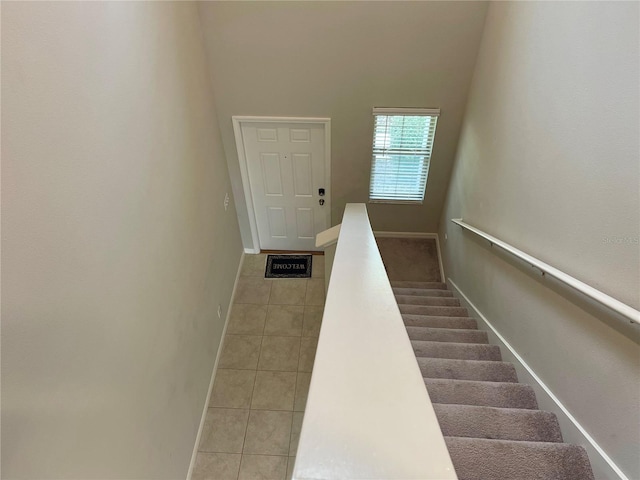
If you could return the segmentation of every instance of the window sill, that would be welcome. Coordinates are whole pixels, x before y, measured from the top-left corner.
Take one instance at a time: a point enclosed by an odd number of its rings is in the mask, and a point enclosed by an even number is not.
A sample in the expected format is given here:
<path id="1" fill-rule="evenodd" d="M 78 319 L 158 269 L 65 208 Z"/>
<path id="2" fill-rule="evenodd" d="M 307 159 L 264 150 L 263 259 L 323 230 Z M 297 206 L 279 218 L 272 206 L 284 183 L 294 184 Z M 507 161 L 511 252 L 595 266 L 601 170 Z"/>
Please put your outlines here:
<path id="1" fill-rule="evenodd" d="M 369 199 L 368 203 L 373 204 L 386 204 L 409 205 L 421 205 L 425 202 L 422 201 L 412 200 L 394 200 L 374 199 L 376 200 Z"/>

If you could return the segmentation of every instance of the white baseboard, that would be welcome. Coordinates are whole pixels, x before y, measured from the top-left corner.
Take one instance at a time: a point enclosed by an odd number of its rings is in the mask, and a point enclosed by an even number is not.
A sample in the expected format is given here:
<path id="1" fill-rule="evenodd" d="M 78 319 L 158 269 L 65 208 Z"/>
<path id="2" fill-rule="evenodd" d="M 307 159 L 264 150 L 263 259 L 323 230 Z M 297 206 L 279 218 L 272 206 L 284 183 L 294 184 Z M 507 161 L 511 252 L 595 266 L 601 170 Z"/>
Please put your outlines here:
<path id="1" fill-rule="evenodd" d="M 250 248 L 244 248 L 244 253 L 247 254 L 258 254 L 260 253 L 260 249 Z"/>
<path id="2" fill-rule="evenodd" d="M 421 239 L 419 238 L 428 239 L 435 239 L 436 243 L 438 259 L 441 277 L 441 282 L 445 283 L 445 275 L 441 253 L 438 234 L 436 233 L 410 232 L 394 232 L 378 231 L 374 231 L 374 236 L 378 238 L 406 238 Z"/>
<path id="3" fill-rule="evenodd" d="M 215 378 L 222 349 L 222 343 L 224 340 L 237 288 L 237 286 L 244 261 L 245 253 L 242 253 L 235 279 L 233 288 L 226 314 L 219 347 L 217 352 L 207 393 L 199 426 L 187 475 L 186 480 L 191 480 L 192 475 L 196 460 L 199 445 L 203 429 L 212 389 Z"/>
<path id="4" fill-rule="evenodd" d="M 595 477 L 599 479 L 609 479 L 630 480 L 573 416 L 563 403 L 559 400 L 547 385 L 539 378 L 535 372 L 462 291 L 450 277 L 447 282 L 459 296 L 462 305 L 468 309 L 471 316 L 478 321 L 479 328 L 488 332 L 490 342 L 501 347 L 503 360 L 513 364 L 519 379 L 522 383 L 530 385 L 534 391 L 541 409 L 554 413 L 557 417 L 562 431 L 563 437 L 567 443 L 579 444 L 585 448 L 589 457 Z"/>

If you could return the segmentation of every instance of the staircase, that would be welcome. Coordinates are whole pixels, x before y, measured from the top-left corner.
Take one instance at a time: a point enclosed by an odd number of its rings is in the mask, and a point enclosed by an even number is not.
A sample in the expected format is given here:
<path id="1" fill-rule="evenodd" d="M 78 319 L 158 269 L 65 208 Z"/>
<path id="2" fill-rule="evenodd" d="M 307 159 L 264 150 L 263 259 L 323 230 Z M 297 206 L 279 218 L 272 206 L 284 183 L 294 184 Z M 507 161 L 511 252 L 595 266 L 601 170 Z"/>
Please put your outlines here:
<path id="1" fill-rule="evenodd" d="M 530 386 L 519 384 L 513 364 L 502 361 L 500 347 L 488 344 L 487 332 L 478 330 L 476 322 L 442 282 L 391 281 L 392 286 L 420 368 L 459 480 L 522 480 L 539 479 L 588 480 L 594 478 L 586 451 L 581 446 L 564 444 L 555 414 L 539 410 L 534 392 Z"/>

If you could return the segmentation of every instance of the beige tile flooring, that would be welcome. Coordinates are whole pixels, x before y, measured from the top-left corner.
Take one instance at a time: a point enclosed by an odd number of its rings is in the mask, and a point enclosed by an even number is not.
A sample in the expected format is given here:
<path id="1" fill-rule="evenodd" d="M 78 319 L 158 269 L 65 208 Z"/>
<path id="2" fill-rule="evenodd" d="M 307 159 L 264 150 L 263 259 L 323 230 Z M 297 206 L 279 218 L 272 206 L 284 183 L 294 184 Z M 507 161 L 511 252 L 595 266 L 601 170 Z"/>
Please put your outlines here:
<path id="1" fill-rule="evenodd" d="M 324 257 L 313 255 L 312 279 L 264 279 L 266 255 L 245 255 L 213 388 L 211 394 L 192 478 L 194 480 L 285 480 L 291 477 L 311 376 L 324 305 Z"/>

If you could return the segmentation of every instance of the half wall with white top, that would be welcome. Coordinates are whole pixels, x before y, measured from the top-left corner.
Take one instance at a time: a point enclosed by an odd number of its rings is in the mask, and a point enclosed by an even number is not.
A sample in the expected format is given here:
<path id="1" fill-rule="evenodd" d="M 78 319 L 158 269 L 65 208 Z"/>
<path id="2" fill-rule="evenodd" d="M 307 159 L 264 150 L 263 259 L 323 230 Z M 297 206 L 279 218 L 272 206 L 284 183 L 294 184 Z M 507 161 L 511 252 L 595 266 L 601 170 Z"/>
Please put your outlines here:
<path id="1" fill-rule="evenodd" d="M 322 325 L 294 471 L 294 480 L 382 479 L 432 479 L 444 480 L 457 478 L 427 392 L 377 247 L 364 204 L 347 204 L 342 222 L 326 300 Z"/>

